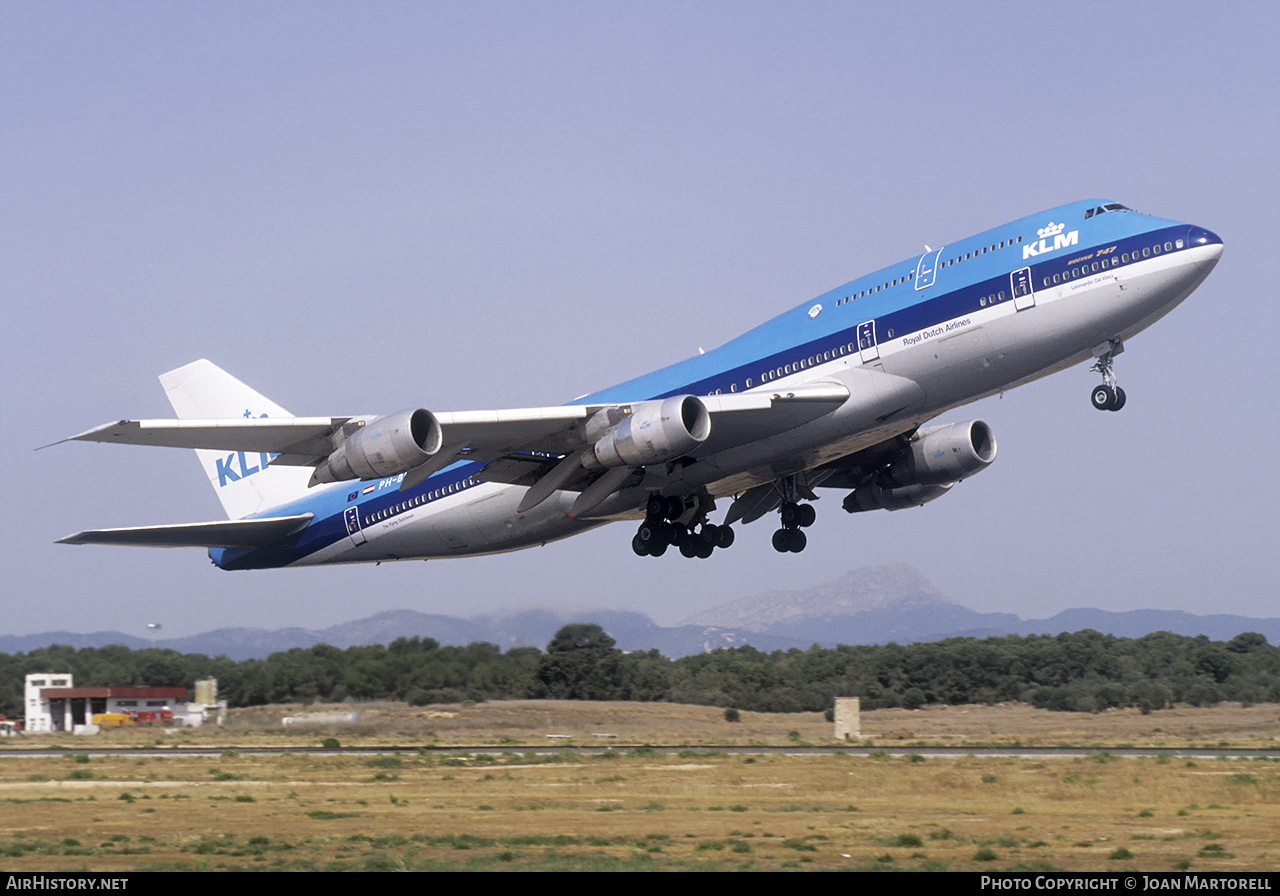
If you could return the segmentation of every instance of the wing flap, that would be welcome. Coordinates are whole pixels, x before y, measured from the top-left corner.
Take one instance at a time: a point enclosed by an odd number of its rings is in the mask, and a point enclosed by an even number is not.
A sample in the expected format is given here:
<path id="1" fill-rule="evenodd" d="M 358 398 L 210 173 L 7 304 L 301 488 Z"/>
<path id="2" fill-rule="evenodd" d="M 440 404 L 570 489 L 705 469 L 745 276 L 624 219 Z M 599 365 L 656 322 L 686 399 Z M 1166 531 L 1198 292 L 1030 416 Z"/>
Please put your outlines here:
<path id="1" fill-rule="evenodd" d="M 92 544 L 160 547 L 264 547 L 281 541 L 305 528 L 314 517 L 312 513 L 302 515 L 248 520 L 221 521 L 80 531 L 57 541 L 64 544 Z"/>

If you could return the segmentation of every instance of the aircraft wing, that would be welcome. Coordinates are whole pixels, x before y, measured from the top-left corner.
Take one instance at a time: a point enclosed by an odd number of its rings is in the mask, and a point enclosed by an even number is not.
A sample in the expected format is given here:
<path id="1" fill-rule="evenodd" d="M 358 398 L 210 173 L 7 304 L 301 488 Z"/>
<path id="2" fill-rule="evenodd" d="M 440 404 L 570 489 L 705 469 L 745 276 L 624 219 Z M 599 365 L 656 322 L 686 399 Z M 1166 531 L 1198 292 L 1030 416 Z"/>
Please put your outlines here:
<path id="1" fill-rule="evenodd" d="M 591 480 L 599 481 L 593 496 L 621 486 L 626 474 L 621 469 L 606 478 L 586 476 L 580 458 L 590 447 L 585 438 L 585 422 L 601 411 L 624 406 L 620 403 L 479 411 L 444 412 L 431 415 L 439 425 L 440 443 L 427 460 L 405 471 L 400 490 L 415 487 L 436 472 L 459 461 L 495 462 L 516 457 L 541 459 L 514 469 L 493 470 L 487 478 L 492 482 L 516 478 L 533 486 L 522 507 L 532 507 L 558 488 L 584 489 Z M 100 426 L 62 441 L 91 441 L 277 455 L 270 460 L 272 466 L 321 466 L 343 440 L 378 420 L 373 417 L 277 417 L 158 420 L 123 420 Z M 850 397 L 850 389 L 839 382 L 806 384 L 775 392 L 734 393 L 697 397 L 711 417 L 710 435 L 690 453 L 697 456 L 757 440 L 791 429 L 837 408 Z M 138 538 L 159 539 L 148 543 L 192 544 L 174 530 L 105 530 L 94 537 L 117 539 L 107 543 L 139 543 Z M 191 538 L 231 537 L 211 530 L 187 530 Z"/>
<path id="2" fill-rule="evenodd" d="M 343 416 L 156 420 L 122 420 L 96 427 L 53 444 L 71 441 L 92 441 L 122 444 L 279 454 L 273 464 L 308 466 L 320 462 L 333 451 L 333 438 L 345 429 L 363 425 L 375 418 Z M 442 443 L 427 465 L 437 470 L 459 460 L 492 460 L 516 452 L 547 452 L 562 455 L 582 446 L 577 425 L 610 405 L 569 405 L 552 407 L 477 411 L 443 412 L 435 414 L 442 430 Z M 699 397 L 713 418 L 712 434 L 701 452 L 769 436 L 824 413 L 848 399 L 849 389 L 834 383 L 798 387 L 779 393 L 745 393 Z"/>
<path id="3" fill-rule="evenodd" d="M 302 515 L 248 520 L 222 521 L 82 531 L 60 539 L 57 543 L 72 544 L 95 544 L 164 547 L 261 547 L 274 544 L 306 527 L 314 516 L 310 512 Z"/>
<path id="4" fill-rule="evenodd" d="M 323 457 L 332 451 L 331 438 L 352 417 L 277 417 L 265 418 L 123 420 L 103 425 L 52 444 L 61 444 L 68 441 L 92 441 L 136 445 L 303 455 Z"/>
<path id="5" fill-rule="evenodd" d="M 849 388 L 838 382 L 823 383 L 819 382 L 792 387 L 775 392 L 761 391 L 699 397 L 712 416 L 712 427 L 709 439 L 694 452 L 696 457 L 772 436 L 796 427 L 838 408 L 851 397 Z"/>

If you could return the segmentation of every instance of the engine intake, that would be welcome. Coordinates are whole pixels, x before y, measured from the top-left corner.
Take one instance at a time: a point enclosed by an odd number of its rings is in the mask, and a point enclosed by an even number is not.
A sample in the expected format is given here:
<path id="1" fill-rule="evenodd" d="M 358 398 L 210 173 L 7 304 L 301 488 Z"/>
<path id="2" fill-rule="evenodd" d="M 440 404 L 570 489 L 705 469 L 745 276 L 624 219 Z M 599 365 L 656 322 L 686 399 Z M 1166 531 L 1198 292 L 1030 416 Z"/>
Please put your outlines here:
<path id="1" fill-rule="evenodd" d="M 638 403 L 632 406 L 630 414 L 615 422 L 620 409 L 611 408 L 600 411 L 588 423 L 586 429 L 589 438 L 596 438 L 593 450 L 588 453 L 582 464 L 589 469 L 605 469 L 626 466 L 632 467 L 660 463 L 677 458 L 694 449 L 708 438 L 711 428 L 711 416 L 705 405 L 695 396 L 685 395 Z M 608 426 L 597 438 L 596 433 Z"/>
<path id="2" fill-rule="evenodd" d="M 407 472 L 425 462 L 440 449 L 443 441 L 442 429 L 436 417 L 426 409 L 407 410 L 376 418 L 342 438 L 328 458 L 315 468 L 313 483 L 324 483 L 360 479 L 372 479 L 398 475 Z"/>
<path id="3" fill-rule="evenodd" d="M 887 472 L 887 486 L 938 485 L 956 482 L 980 472 L 995 460 L 997 449 L 996 440 L 989 426 L 984 421 L 976 420 L 965 423 L 949 424 L 918 431 L 905 452 L 892 462 Z"/>

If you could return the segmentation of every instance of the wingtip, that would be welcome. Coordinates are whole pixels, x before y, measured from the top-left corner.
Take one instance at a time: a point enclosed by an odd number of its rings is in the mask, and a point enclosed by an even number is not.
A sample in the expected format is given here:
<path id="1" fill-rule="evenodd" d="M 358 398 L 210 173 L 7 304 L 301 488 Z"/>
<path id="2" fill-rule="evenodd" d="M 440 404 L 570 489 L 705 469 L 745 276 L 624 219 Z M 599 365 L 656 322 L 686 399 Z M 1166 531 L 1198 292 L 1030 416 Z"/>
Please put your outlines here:
<path id="1" fill-rule="evenodd" d="M 36 448 L 37 451 L 72 441 L 80 440 L 93 441 L 90 437 L 109 429 L 126 426 L 136 423 L 136 421 L 125 419 L 116 421 L 98 426 L 85 431 Z"/>

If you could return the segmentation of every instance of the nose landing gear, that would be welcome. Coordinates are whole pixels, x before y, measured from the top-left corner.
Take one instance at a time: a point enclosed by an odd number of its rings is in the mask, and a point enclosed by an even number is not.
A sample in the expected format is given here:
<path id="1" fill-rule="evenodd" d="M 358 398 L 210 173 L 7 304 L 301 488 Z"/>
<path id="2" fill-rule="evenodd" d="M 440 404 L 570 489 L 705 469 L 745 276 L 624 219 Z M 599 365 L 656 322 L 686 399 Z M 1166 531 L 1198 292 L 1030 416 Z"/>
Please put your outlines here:
<path id="1" fill-rule="evenodd" d="M 1096 360 L 1091 370 L 1102 375 L 1104 383 L 1091 389 L 1091 403 L 1098 410 L 1118 411 L 1124 406 L 1126 399 L 1124 390 L 1117 385 L 1117 381 L 1113 368 L 1113 358 L 1124 350 L 1123 342 L 1110 341 L 1095 349 Z"/>

